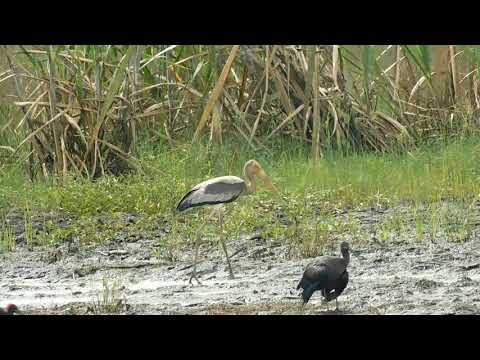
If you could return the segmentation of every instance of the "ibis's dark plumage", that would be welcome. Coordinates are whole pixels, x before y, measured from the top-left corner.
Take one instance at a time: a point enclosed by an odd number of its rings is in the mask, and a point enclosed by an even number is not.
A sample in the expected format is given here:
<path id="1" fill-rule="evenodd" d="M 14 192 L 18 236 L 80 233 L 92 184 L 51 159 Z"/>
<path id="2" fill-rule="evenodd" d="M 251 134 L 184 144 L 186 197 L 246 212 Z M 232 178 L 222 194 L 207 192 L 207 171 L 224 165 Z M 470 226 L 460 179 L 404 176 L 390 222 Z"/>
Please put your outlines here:
<path id="1" fill-rule="evenodd" d="M 327 302 L 336 299 L 344 290 L 348 284 L 349 278 L 347 268 L 350 259 L 349 248 L 349 243 L 343 242 L 340 247 L 342 257 L 326 256 L 321 257 L 308 264 L 298 285 L 296 290 L 303 289 L 302 296 L 304 305 L 307 303 L 315 291 L 320 290 L 323 296 Z"/>

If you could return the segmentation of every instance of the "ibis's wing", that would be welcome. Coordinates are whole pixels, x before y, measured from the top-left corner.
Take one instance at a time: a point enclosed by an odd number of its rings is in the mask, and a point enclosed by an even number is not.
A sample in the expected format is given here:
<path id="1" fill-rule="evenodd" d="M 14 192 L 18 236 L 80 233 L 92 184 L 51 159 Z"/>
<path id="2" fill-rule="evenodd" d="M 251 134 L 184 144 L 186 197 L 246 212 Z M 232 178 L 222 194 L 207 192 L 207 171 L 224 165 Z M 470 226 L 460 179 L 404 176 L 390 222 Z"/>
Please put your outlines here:
<path id="1" fill-rule="evenodd" d="M 321 274 L 323 274 L 327 268 L 323 260 L 324 260 L 325 256 L 320 257 L 320 258 L 315 260 L 308 264 L 306 268 L 305 269 L 303 277 L 307 280 L 311 282 L 315 282 Z"/>
<path id="2" fill-rule="evenodd" d="M 330 257 L 325 261 L 325 265 L 329 268 L 331 273 L 332 273 L 332 278 L 337 278 L 341 276 L 345 271 L 347 267 L 344 259 L 340 257 Z"/>
<path id="3" fill-rule="evenodd" d="M 327 288 L 322 291 L 322 293 L 325 298 L 327 302 L 335 299 L 342 294 L 348 284 L 349 280 L 349 276 L 348 271 L 345 271 L 337 280 L 327 285 Z"/>
<path id="4" fill-rule="evenodd" d="M 332 256 L 322 256 L 309 264 L 305 270 L 304 276 L 309 279 L 313 280 L 317 278 L 320 274 L 326 271 L 328 274 L 328 282 L 335 281 L 343 274 L 346 269 L 345 262 L 343 258 L 336 257 Z"/>
<path id="5" fill-rule="evenodd" d="M 189 192 L 184 196 L 177 206 L 177 211 L 183 211 L 189 208 L 211 204 L 227 203 L 236 200 L 246 189 L 246 184 L 242 179 L 234 176 L 224 176 L 208 180 L 197 185 Z"/>

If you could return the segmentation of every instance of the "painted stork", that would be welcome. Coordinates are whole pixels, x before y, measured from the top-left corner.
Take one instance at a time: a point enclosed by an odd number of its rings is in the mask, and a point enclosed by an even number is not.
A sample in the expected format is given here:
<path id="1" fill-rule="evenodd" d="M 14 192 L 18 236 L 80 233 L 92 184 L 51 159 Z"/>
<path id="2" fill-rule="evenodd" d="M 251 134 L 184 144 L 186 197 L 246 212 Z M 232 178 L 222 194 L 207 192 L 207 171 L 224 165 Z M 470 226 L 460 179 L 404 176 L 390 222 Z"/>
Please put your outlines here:
<path id="1" fill-rule="evenodd" d="M 243 169 L 245 180 L 235 176 L 224 176 L 211 179 L 198 184 L 189 191 L 180 201 L 177 206 L 177 210 L 180 212 L 196 207 L 208 205 L 216 205 L 210 216 L 217 212 L 220 231 L 220 241 L 227 260 L 230 274 L 230 279 L 234 277 L 223 234 L 223 217 L 222 206 L 227 203 L 233 202 L 241 196 L 253 194 L 256 192 L 256 177 L 262 179 L 266 186 L 277 195 L 278 191 L 272 183 L 268 176 L 259 163 L 255 160 L 248 160 Z M 195 254 L 192 274 L 189 283 L 194 278 L 200 283 L 196 274 L 196 269 L 199 246 L 200 231 L 203 227 L 203 224 L 198 231 L 195 243 Z"/>

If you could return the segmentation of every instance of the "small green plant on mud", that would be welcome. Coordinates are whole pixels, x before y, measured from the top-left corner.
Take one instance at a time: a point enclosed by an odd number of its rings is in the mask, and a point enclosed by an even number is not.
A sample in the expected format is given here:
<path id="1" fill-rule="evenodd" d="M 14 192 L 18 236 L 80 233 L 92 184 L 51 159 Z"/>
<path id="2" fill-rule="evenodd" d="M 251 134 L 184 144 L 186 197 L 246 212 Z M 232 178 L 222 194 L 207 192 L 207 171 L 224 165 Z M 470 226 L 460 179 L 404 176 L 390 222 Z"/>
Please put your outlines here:
<path id="1" fill-rule="evenodd" d="M 38 239 L 39 237 L 39 243 L 45 246 L 47 245 L 51 245 L 69 238 L 69 235 L 75 233 L 76 228 L 72 227 L 72 228 L 63 229 L 59 227 L 53 220 L 49 219 L 48 220 L 44 218 L 43 223 L 43 231 L 39 234 Z"/>
<path id="2" fill-rule="evenodd" d="M 415 239 L 419 242 L 423 241 L 424 239 L 424 217 L 421 210 L 420 210 L 418 205 L 415 205 L 413 209 L 413 217 L 415 225 Z"/>
<path id="3" fill-rule="evenodd" d="M 54 221 L 50 219 L 48 220 L 44 219 L 43 226 L 43 230 L 39 236 L 42 244 L 46 245 L 66 241 L 70 241 L 75 236 L 81 244 L 103 243 L 113 240 L 120 235 L 131 236 L 132 230 L 125 223 L 120 214 L 115 213 L 98 216 L 80 216 L 73 220 L 72 223 L 65 227 L 61 227 Z"/>
<path id="4" fill-rule="evenodd" d="M 408 228 L 408 222 L 401 213 L 397 212 L 392 212 L 394 213 L 386 215 L 377 225 L 376 228 L 376 232 L 380 241 L 384 242 L 390 240 L 394 238 L 400 239 L 405 236 L 406 236 Z"/>
<path id="5" fill-rule="evenodd" d="M 262 231 L 262 237 L 265 238 L 270 238 L 276 243 L 280 242 L 285 240 L 288 235 L 286 226 L 277 221 L 275 223 Z"/>
<path id="6" fill-rule="evenodd" d="M 27 204 L 24 211 L 24 220 L 25 238 L 27 246 L 31 251 L 33 249 L 34 241 L 34 230 L 32 221 L 32 217 L 28 204 Z"/>
<path id="7" fill-rule="evenodd" d="M 289 226 L 286 235 L 289 240 L 293 245 L 299 256 L 308 258 L 318 256 L 324 254 L 327 249 L 330 251 L 336 251 L 339 240 L 344 239 L 348 236 L 349 238 L 358 239 L 365 237 L 365 233 L 357 219 L 328 218 L 316 218 L 315 222 L 310 221 L 303 223 L 297 220 L 293 226 Z"/>
<path id="8" fill-rule="evenodd" d="M 158 244 L 152 252 L 153 256 L 165 261 L 172 262 L 172 263 L 178 260 L 178 251 L 181 245 L 182 239 L 181 231 L 179 231 L 179 226 L 177 223 L 173 223 L 170 228 L 166 229 L 167 233 L 159 238 Z"/>
<path id="9" fill-rule="evenodd" d="M 15 237 L 12 229 L 5 219 L 2 220 L 2 225 L 0 229 L 0 248 L 2 252 L 5 252 L 12 251 L 15 245 Z"/>
<path id="10" fill-rule="evenodd" d="M 209 208 L 200 208 L 198 211 L 189 213 L 184 215 L 175 214 L 165 220 L 165 227 L 162 228 L 163 235 L 158 238 L 158 243 L 152 255 L 165 261 L 174 262 L 178 260 L 182 248 L 188 245 L 193 246 L 195 242 L 198 232 L 200 232 L 200 239 L 202 239 L 202 235 L 205 235 L 208 230 L 209 225 L 216 225 L 216 223 L 211 224 L 212 220 L 207 219 Z M 202 226 L 206 221 L 206 226 Z"/>
<path id="11" fill-rule="evenodd" d="M 329 239 L 324 232 L 319 231 L 318 222 L 312 226 L 307 224 L 300 223 L 299 221 L 294 225 L 293 230 L 295 234 L 295 237 L 291 239 L 294 248 L 299 256 L 308 258 L 318 256 L 324 252 L 326 243 Z"/>
<path id="12" fill-rule="evenodd" d="M 473 231 L 473 224 L 475 221 L 475 214 L 473 213 L 474 201 L 470 204 L 461 203 L 459 204 L 444 204 L 444 215 L 447 220 L 444 225 L 445 236 L 450 240 L 461 242 L 466 241 L 471 238 Z"/>
<path id="13" fill-rule="evenodd" d="M 127 305 L 126 298 L 124 292 L 124 287 L 118 279 L 110 279 L 104 278 L 102 281 L 102 288 L 100 293 L 94 303 L 93 308 L 95 313 L 108 313 L 106 314 L 118 313 L 122 311 L 127 309 Z"/>
<path id="14" fill-rule="evenodd" d="M 392 234 L 387 227 L 379 226 L 376 231 L 377 236 L 378 234 L 378 238 L 381 242 L 385 242 L 387 241 L 391 238 Z"/>
<path id="15" fill-rule="evenodd" d="M 443 208 L 436 203 L 429 205 L 430 214 L 431 213 L 430 217 L 429 228 L 428 227 L 430 239 L 432 242 L 436 240 L 440 234 L 442 227 L 443 218 L 443 214 L 441 210 Z"/>

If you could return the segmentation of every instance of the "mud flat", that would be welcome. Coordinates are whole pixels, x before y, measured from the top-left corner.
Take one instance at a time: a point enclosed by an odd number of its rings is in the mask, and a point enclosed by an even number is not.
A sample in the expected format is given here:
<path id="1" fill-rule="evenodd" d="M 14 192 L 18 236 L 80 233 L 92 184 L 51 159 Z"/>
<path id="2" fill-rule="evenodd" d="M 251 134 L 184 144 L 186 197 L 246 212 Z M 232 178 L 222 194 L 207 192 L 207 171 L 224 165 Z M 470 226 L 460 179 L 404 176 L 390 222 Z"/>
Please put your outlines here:
<path id="1" fill-rule="evenodd" d="M 352 244 L 352 255 L 350 269 L 350 283 L 339 301 L 340 311 L 334 312 L 335 303 L 324 304 L 319 294 L 315 294 L 308 305 L 302 310 L 296 286 L 305 265 L 313 259 L 292 258 L 287 244 L 251 236 L 229 240 L 228 245 L 236 277 L 229 280 L 225 260 L 219 246 L 214 243 L 203 245 L 200 252 L 202 260 L 198 267 L 201 283 L 189 284 L 193 249 L 186 248 L 175 262 L 160 260 L 152 254 L 159 240 L 139 237 L 132 240 L 121 239 L 100 245 L 80 246 L 64 243 L 43 247 L 37 246 L 30 250 L 20 243 L 12 252 L 0 254 L 0 305 L 15 303 L 28 314 L 87 314 L 107 312 L 96 306 L 105 294 L 104 284 L 117 284 L 118 300 L 122 303 L 112 312 L 123 314 L 390 314 L 480 314 L 480 240 L 476 236 L 465 242 L 453 242 L 448 240 L 416 242 L 414 238 L 382 242 L 374 238 Z M 378 220 L 375 215 L 362 212 L 357 215 L 369 224 Z M 337 254 L 337 245 L 342 239 L 332 239 L 332 253 Z"/>

